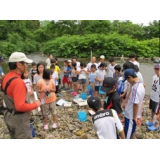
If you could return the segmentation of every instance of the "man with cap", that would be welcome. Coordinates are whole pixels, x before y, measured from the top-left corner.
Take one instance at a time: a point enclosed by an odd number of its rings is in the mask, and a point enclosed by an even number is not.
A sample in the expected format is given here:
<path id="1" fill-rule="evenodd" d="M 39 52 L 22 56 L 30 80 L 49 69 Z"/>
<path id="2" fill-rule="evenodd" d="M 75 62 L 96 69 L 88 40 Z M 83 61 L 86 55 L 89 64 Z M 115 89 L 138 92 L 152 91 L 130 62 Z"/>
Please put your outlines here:
<path id="1" fill-rule="evenodd" d="M 119 134 L 122 139 L 125 139 L 125 137 L 122 124 L 121 125 L 120 119 L 119 119 L 115 110 L 111 109 L 104 110 L 101 104 L 101 102 L 99 98 L 94 96 L 91 96 L 87 101 L 89 107 L 97 114 L 93 115 L 92 121 L 93 120 L 94 127 L 98 136 L 99 139 L 115 139 L 119 138 Z"/>
<path id="2" fill-rule="evenodd" d="M 120 102 L 120 97 L 116 90 L 116 86 L 117 82 L 114 78 L 110 77 L 108 77 L 104 79 L 101 90 L 106 93 L 106 97 L 104 101 L 104 109 L 114 109 L 117 113 L 120 119 L 122 116 L 122 110 Z"/>
<path id="3" fill-rule="evenodd" d="M 125 109 L 125 133 L 126 139 L 134 139 L 136 138 L 135 135 L 136 126 L 141 124 L 142 109 L 142 105 L 145 94 L 145 89 L 143 85 L 139 80 L 137 76 L 136 71 L 133 69 L 126 69 L 124 73 L 124 77 L 123 82 L 127 80 L 132 86 L 130 95 L 127 103 Z"/>
<path id="4" fill-rule="evenodd" d="M 102 55 L 100 57 L 100 63 L 99 61 L 98 66 L 102 63 L 105 63 L 105 57 L 106 56 Z"/>
<path id="5" fill-rule="evenodd" d="M 21 80 L 21 76 L 28 68 L 28 63 L 32 63 L 32 60 L 28 59 L 24 53 L 18 52 L 13 52 L 9 58 L 9 66 L 10 70 L 8 74 L 3 78 L 2 83 L 2 90 L 4 93 L 3 97 L 7 108 L 6 112 L 4 114 L 4 120 L 8 128 L 10 135 L 12 139 L 28 139 L 32 138 L 30 126 L 30 121 L 29 112 L 34 109 L 41 105 L 41 102 L 38 100 L 33 103 L 30 104 L 26 102 L 26 96 L 27 90 L 25 85 L 22 79 Z"/>

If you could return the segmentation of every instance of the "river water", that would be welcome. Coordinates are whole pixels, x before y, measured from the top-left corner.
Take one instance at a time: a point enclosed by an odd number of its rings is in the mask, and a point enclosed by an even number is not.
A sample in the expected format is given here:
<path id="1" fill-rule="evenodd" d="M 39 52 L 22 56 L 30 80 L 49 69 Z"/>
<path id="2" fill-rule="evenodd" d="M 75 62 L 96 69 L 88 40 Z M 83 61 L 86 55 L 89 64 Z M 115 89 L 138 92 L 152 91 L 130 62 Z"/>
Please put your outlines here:
<path id="1" fill-rule="evenodd" d="M 145 62 L 141 63 L 140 64 L 140 72 L 142 73 L 144 81 L 146 85 L 146 94 L 149 95 L 151 90 L 152 78 L 154 75 L 154 63 L 152 62 L 143 63 Z M 40 61 L 44 61 L 48 58 L 46 57 L 45 57 L 39 54 L 31 54 L 26 56 L 29 57 L 27 58 L 33 59 L 34 62 L 38 63 Z M 5 74 L 9 71 L 8 66 L 8 64 L 7 59 L 2 65 L 3 69 L 5 73 Z M 59 63 L 62 67 L 63 65 L 63 61 L 66 59 L 72 59 L 70 58 L 58 58 Z M 89 57 L 88 59 L 84 58 L 79 58 L 78 61 L 83 62 L 89 63 L 88 62 L 90 61 Z M 122 61 L 121 61 L 116 61 L 116 63 L 121 65 L 122 67 L 123 63 Z M 107 63 L 108 65 L 108 62 Z"/>

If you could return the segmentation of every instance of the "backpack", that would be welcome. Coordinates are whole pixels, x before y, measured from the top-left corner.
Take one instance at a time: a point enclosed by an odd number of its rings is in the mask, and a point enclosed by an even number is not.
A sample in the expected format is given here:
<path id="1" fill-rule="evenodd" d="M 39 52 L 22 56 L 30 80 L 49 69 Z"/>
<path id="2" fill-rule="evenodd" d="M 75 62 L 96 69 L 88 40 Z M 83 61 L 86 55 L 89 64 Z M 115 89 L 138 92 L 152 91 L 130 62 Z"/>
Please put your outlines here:
<path id="1" fill-rule="evenodd" d="M 124 91 L 124 82 L 122 80 L 118 80 L 120 81 L 117 81 L 117 85 L 116 85 L 117 87 L 117 91 L 119 95 L 123 93 Z"/>

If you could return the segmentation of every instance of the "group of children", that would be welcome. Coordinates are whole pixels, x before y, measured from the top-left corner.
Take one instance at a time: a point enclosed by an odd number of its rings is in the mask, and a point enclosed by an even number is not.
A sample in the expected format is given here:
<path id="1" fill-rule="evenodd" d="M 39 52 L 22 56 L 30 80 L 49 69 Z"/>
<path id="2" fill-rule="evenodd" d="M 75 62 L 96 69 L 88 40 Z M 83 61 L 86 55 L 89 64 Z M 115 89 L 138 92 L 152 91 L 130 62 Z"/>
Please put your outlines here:
<path id="1" fill-rule="evenodd" d="M 59 66 L 56 60 L 52 58 L 50 60 L 50 65 L 46 66 L 41 62 L 37 64 L 33 62 L 30 72 L 31 80 L 30 85 L 34 88 L 32 89 L 28 86 L 29 73 L 25 73 L 22 78 L 23 78 L 29 93 L 31 96 L 32 90 L 37 91 L 38 96 L 44 104 L 41 106 L 41 110 L 45 125 L 44 126 L 44 130 L 48 129 L 48 116 L 49 110 L 53 117 L 53 128 L 57 128 L 57 122 L 55 106 L 56 104 L 56 98 L 59 91 L 60 93 L 59 85 L 60 73 L 63 73 L 62 85 L 61 89 L 70 89 L 72 95 L 76 95 L 79 94 L 79 91 L 86 92 L 87 85 L 91 85 L 92 95 L 87 101 L 90 108 L 92 108 L 96 113 L 93 117 L 93 122 L 97 131 L 98 138 L 117 138 L 117 130 L 119 131 L 121 138 L 135 138 L 135 132 L 136 126 L 142 124 L 143 101 L 145 93 L 145 86 L 142 75 L 139 71 L 139 63 L 135 59 L 135 55 L 131 54 L 130 57 L 130 61 L 123 64 L 123 67 L 115 63 L 113 58 L 109 58 L 109 67 L 105 62 L 105 56 L 102 55 L 100 58 L 100 62 L 96 64 L 96 58 L 93 56 L 91 62 L 87 65 L 82 62 L 78 62 L 76 57 L 73 57 L 72 60 L 65 60 L 64 62 L 63 71 Z M 152 112 L 151 122 L 146 123 L 148 129 L 153 131 L 158 129 L 159 121 L 160 117 L 159 112 L 159 71 L 160 65 L 156 64 L 154 68 L 156 74 L 153 78 L 152 90 L 150 97 L 150 108 Z M 98 98 L 100 89 L 105 93 L 104 101 L 102 101 Z M 124 122 L 125 129 L 123 130 L 122 122 Z M 125 119 L 122 119 L 124 111 L 125 113 Z"/>

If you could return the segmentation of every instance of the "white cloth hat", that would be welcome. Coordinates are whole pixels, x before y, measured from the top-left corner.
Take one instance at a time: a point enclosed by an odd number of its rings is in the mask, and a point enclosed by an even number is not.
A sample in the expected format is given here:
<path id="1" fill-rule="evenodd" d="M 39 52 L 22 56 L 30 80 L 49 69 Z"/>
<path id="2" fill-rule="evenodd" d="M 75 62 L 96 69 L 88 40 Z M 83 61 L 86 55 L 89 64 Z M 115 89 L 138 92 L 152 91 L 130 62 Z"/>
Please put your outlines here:
<path id="1" fill-rule="evenodd" d="M 68 63 L 72 63 L 72 61 L 70 60 L 68 60 Z"/>
<path id="2" fill-rule="evenodd" d="M 27 63 L 31 63 L 34 61 L 32 60 L 27 58 L 25 54 L 21 52 L 14 52 L 14 54 L 13 52 L 9 58 L 9 62 L 18 62 L 23 61 Z"/>
<path id="3" fill-rule="evenodd" d="M 101 54 L 100 59 L 105 59 L 105 57 L 106 56 L 102 55 Z"/>

